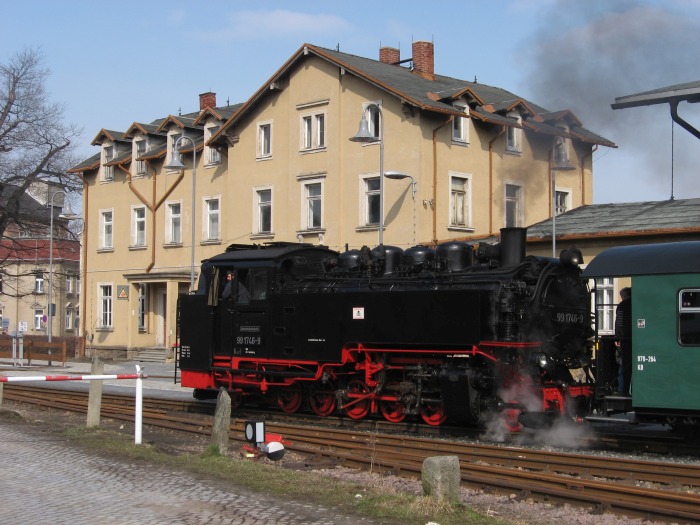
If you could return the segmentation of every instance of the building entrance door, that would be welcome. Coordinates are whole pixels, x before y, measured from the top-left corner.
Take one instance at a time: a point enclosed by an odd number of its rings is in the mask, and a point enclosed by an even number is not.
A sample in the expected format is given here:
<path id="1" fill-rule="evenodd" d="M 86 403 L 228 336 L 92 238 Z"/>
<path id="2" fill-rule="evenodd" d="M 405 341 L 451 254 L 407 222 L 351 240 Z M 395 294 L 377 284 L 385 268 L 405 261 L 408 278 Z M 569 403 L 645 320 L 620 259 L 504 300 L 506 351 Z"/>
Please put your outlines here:
<path id="1" fill-rule="evenodd" d="M 155 346 L 160 347 L 166 347 L 167 306 L 167 295 L 165 287 L 158 287 L 155 291 L 155 322 L 156 326 L 155 335 Z"/>

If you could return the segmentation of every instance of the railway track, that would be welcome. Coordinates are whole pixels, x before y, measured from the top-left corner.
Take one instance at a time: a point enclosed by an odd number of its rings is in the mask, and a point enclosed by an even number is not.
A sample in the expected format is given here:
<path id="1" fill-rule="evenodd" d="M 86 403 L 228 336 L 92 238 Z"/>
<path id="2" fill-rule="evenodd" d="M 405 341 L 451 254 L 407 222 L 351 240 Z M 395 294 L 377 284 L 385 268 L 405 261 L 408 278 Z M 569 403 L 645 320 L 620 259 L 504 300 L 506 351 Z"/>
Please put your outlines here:
<path id="1" fill-rule="evenodd" d="M 566 502 L 634 517 L 678 523 L 700 523 L 700 468 L 696 465 L 625 459 L 449 441 L 388 434 L 377 431 L 362 431 L 271 422 L 267 420 L 267 431 L 280 434 L 291 443 L 287 448 L 301 453 L 331 458 L 347 466 L 362 468 L 409 477 L 420 477 L 423 461 L 428 457 L 438 455 L 456 455 L 460 462 L 462 483 L 473 488 L 488 488 L 516 493 L 519 497 L 558 502 Z M 211 415 L 192 412 L 192 403 L 159 399 L 144 399 L 143 423 L 173 430 L 207 435 L 211 433 Z M 87 394 L 6 384 L 4 398 L 25 403 L 35 403 L 47 408 L 87 412 Z M 133 398 L 127 396 L 103 395 L 102 417 L 133 422 Z M 230 430 L 231 439 L 243 442 L 243 420 L 233 420 Z"/>

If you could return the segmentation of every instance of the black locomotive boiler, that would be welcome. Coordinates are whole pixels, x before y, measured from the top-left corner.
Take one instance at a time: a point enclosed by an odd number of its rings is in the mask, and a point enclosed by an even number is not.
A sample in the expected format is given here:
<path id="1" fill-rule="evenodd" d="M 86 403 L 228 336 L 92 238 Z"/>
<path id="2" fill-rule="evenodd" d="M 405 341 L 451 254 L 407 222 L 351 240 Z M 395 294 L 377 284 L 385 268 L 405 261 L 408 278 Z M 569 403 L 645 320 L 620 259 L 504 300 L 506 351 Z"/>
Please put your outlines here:
<path id="1" fill-rule="evenodd" d="M 288 413 L 307 408 L 322 417 L 340 413 L 357 420 L 376 413 L 395 423 L 413 415 L 434 426 L 447 420 L 480 425 L 490 413 L 508 414 L 507 424 L 517 431 L 519 413 L 577 416 L 585 415 L 594 389 L 581 370 L 589 366 L 592 336 L 589 289 L 580 274 L 581 253 L 576 249 L 565 250 L 559 259 L 525 256 L 525 228 L 506 228 L 499 244 L 447 242 L 432 249 L 421 245 L 405 250 L 390 246 L 338 252 L 306 244 L 276 243 L 263 246 L 231 245 L 226 252 L 203 261 L 197 294 L 180 296 L 178 310 L 179 363 L 182 386 L 194 388 L 195 398 L 211 397 L 222 387 L 229 391 L 235 404 L 245 401 L 273 403 Z M 224 293 L 227 283 L 234 293 Z"/>

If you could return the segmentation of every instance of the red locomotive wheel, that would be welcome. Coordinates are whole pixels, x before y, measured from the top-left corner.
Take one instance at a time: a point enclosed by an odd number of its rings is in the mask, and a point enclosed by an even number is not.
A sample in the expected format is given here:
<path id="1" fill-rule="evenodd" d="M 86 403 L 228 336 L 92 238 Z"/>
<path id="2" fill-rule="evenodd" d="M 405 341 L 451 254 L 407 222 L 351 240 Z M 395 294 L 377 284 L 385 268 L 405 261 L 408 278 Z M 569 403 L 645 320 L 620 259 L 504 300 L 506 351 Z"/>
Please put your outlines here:
<path id="1" fill-rule="evenodd" d="M 318 390 L 309 392 L 308 402 L 310 409 L 316 414 L 321 417 L 326 417 L 330 415 L 335 411 L 337 404 L 337 399 L 334 392 L 331 390 Z"/>
<path id="2" fill-rule="evenodd" d="M 360 380 L 354 380 L 349 382 L 347 390 L 349 399 L 343 409 L 350 419 L 362 419 L 368 415 L 370 408 L 370 399 L 366 397 L 369 393 L 369 389 L 365 383 Z"/>
<path id="3" fill-rule="evenodd" d="M 277 404 L 285 413 L 295 413 L 301 406 L 303 397 L 301 391 L 297 389 L 280 389 L 277 393 Z"/>
<path id="4" fill-rule="evenodd" d="M 403 403 L 398 401 L 381 400 L 379 406 L 380 410 L 385 419 L 390 422 L 397 423 L 402 422 L 406 417 L 405 407 Z"/>
<path id="5" fill-rule="evenodd" d="M 521 412 L 519 409 L 516 409 L 507 409 L 503 411 L 501 416 L 505 427 L 508 432 L 514 433 L 519 432 L 523 429 L 523 425 L 519 421 L 519 416 Z"/>
<path id="6" fill-rule="evenodd" d="M 438 426 L 445 422 L 447 418 L 442 403 L 428 402 L 420 405 L 420 413 L 421 417 L 426 424 L 433 426 Z"/>

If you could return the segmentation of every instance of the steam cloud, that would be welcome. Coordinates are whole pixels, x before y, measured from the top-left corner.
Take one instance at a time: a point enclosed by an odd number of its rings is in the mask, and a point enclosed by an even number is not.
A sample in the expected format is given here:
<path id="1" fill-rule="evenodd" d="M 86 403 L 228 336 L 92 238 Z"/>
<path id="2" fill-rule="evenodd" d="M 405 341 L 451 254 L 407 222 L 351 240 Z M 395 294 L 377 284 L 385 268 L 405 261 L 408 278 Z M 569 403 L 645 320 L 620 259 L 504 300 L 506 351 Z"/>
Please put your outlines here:
<path id="1" fill-rule="evenodd" d="M 527 72 L 522 90 L 532 100 L 538 101 L 550 110 L 572 109 L 585 127 L 615 142 L 620 152 L 603 148 L 595 156 L 595 190 L 605 187 L 617 188 L 615 201 L 627 202 L 637 200 L 630 183 L 645 187 L 645 195 L 657 200 L 671 197 L 671 119 L 668 104 L 612 111 L 610 105 L 616 98 L 681 83 L 700 80 L 697 52 L 700 47 L 700 4 L 692 2 L 625 0 L 610 2 L 606 0 L 556 0 L 541 19 L 543 23 L 534 33 L 531 41 L 524 43 L 521 63 Z M 690 198 L 700 196 L 697 178 L 700 161 L 700 142 L 687 131 L 675 124 L 674 135 L 674 195 L 678 198 Z M 700 108 L 683 102 L 679 107 L 680 116 L 700 129 Z M 614 164 L 625 152 L 625 163 Z"/>

